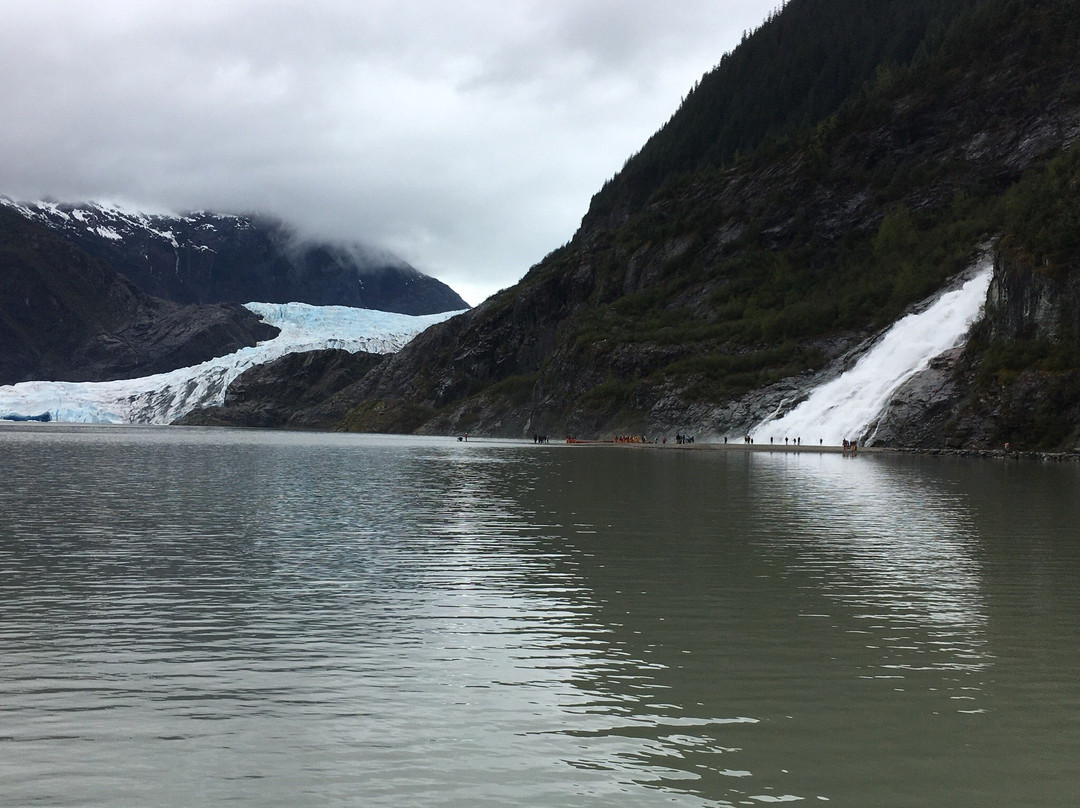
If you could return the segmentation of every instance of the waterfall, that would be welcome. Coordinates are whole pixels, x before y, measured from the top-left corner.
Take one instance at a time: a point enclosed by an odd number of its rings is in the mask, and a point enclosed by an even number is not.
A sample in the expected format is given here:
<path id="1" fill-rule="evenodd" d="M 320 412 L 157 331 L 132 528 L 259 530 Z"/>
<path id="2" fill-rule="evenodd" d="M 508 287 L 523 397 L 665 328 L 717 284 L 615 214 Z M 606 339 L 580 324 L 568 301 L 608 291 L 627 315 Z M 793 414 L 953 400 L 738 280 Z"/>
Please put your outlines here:
<path id="1" fill-rule="evenodd" d="M 970 327 L 982 310 L 992 274 L 992 264 L 987 261 L 979 265 L 976 274 L 959 288 L 943 293 L 923 310 L 901 318 L 862 355 L 855 365 L 838 377 L 816 387 L 805 400 L 785 414 L 767 418 L 750 432 L 755 441 L 762 442 L 771 436 L 779 439 L 800 437 L 809 445 L 821 440 L 830 445 L 840 444 L 844 439 L 863 440 L 865 431 L 875 423 L 887 407 L 893 395 L 908 379 L 927 368 L 933 358 L 963 343 Z"/>

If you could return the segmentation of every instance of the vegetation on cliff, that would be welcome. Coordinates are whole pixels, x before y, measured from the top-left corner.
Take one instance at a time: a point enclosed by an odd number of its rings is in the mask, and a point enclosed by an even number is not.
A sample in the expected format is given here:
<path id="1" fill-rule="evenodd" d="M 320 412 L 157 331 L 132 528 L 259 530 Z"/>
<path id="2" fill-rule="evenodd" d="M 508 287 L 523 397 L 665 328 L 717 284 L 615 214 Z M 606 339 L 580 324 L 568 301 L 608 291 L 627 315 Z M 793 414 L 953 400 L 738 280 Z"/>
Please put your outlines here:
<path id="1" fill-rule="evenodd" d="M 878 73 L 906 65 L 935 51 L 956 16 L 972 4 L 961 0 L 833 0 L 791 0 L 752 33 L 746 34 L 740 47 L 728 54 L 689 91 L 678 111 L 594 198 L 585 224 L 618 210 L 634 210 L 673 175 L 724 167 L 770 143 L 776 144 L 824 121 Z"/>
<path id="2" fill-rule="evenodd" d="M 968 395 L 950 425 L 954 444 L 1005 445 L 1035 449 L 1073 448 L 1080 446 L 1080 146 L 1074 145 L 1012 188 L 997 204 L 1003 235 L 999 243 L 996 289 L 988 304 L 987 316 L 976 328 L 966 348 Z"/>

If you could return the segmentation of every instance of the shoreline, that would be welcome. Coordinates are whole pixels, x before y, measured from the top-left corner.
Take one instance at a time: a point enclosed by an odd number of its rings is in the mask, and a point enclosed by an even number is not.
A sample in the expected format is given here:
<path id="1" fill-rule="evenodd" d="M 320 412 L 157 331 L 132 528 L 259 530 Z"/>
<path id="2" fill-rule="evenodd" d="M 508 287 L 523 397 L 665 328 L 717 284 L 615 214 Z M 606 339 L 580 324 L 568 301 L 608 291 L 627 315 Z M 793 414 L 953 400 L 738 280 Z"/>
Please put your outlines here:
<path id="1" fill-rule="evenodd" d="M 602 446 L 638 449 L 673 449 L 681 451 L 724 451 L 747 452 L 841 454 L 854 457 L 864 454 L 911 454 L 937 456 L 969 457 L 985 459 L 1016 460 L 1027 459 L 1048 462 L 1080 462 L 1080 449 L 1069 451 L 941 448 L 893 447 L 862 446 L 856 451 L 847 450 L 837 445 L 790 445 L 700 442 L 691 444 L 663 443 L 623 443 L 610 440 L 577 440 L 552 442 L 568 446 Z"/>

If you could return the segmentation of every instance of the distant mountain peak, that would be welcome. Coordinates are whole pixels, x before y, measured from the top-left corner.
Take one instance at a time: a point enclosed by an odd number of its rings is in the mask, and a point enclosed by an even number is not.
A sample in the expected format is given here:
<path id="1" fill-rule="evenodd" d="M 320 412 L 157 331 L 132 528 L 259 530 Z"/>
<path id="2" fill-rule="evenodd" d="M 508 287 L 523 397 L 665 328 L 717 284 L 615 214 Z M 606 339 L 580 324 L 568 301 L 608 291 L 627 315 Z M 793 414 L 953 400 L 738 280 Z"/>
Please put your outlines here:
<path id="1" fill-rule="evenodd" d="M 447 285 L 426 275 L 388 251 L 358 242 L 342 243 L 303 237 L 287 224 L 270 216 L 199 211 L 182 213 L 148 212 L 117 201 L 63 202 L 50 199 L 26 202 L 0 196 L 0 204 L 49 228 L 93 256 L 104 260 L 146 293 L 182 303 L 238 302 L 302 302 L 317 305 L 341 305 L 410 314 L 427 314 L 466 309 L 469 305 Z"/>

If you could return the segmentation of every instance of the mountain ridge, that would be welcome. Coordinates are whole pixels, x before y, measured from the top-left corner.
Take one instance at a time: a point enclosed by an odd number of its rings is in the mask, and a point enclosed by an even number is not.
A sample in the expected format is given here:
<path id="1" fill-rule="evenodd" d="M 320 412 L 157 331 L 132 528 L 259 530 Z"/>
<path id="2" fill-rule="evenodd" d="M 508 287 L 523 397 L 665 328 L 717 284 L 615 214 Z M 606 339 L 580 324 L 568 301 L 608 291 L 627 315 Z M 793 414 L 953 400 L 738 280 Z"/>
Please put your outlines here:
<path id="1" fill-rule="evenodd" d="M 18 202 L 0 196 L 0 204 L 49 227 L 91 255 L 104 260 L 147 294 L 181 303 L 301 302 L 316 305 L 342 305 L 408 314 L 427 314 L 466 309 L 468 305 L 449 287 L 389 253 L 362 245 L 303 238 L 283 221 L 267 216 L 196 211 L 183 214 L 149 213 L 105 203 Z"/>

